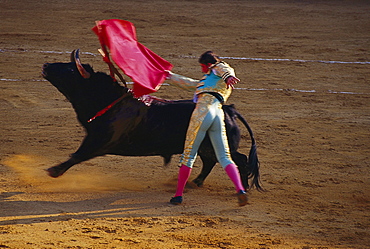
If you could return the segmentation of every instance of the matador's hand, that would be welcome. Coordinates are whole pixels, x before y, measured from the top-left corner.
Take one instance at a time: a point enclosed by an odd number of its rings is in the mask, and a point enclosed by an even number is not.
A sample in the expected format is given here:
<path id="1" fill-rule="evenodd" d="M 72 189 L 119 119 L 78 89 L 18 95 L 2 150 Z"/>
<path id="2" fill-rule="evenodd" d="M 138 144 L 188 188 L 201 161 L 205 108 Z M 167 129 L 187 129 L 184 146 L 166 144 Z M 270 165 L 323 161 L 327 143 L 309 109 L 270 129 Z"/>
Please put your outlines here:
<path id="1" fill-rule="evenodd" d="M 227 88 L 232 87 L 230 88 L 234 89 L 234 85 L 238 83 L 239 81 L 240 83 L 240 79 L 236 78 L 238 77 L 231 76 L 226 79 Z"/>
<path id="2" fill-rule="evenodd" d="M 166 78 L 167 80 L 171 78 L 171 73 L 173 73 L 169 70 L 164 70 L 166 74 Z"/>

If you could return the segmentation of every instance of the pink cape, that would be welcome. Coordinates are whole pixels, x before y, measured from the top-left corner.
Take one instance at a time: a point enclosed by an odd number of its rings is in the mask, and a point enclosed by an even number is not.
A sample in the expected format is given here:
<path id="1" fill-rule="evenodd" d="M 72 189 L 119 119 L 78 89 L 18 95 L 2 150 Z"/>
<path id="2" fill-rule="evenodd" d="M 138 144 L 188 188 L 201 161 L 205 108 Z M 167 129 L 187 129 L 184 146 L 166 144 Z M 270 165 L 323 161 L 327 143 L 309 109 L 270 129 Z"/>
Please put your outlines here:
<path id="1" fill-rule="evenodd" d="M 114 19 L 109 20 L 98 21 L 96 26 L 92 29 L 99 38 L 100 41 L 103 48 L 108 47 L 112 59 L 121 70 L 134 81 L 133 91 L 136 98 L 137 97 L 157 91 L 167 76 L 165 70 L 172 70 L 172 64 L 162 58 L 137 41 L 135 26 L 130 22 L 124 20 Z"/>

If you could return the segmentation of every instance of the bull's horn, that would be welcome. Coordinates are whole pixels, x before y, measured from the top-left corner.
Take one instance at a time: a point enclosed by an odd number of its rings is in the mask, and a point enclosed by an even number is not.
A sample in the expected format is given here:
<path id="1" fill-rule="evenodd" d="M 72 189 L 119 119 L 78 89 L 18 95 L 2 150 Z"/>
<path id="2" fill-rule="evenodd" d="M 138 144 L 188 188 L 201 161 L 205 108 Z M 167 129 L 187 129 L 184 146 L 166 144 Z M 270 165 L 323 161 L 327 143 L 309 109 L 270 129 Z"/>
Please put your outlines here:
<path id="1" fill-rule="evenodd" d="M 71 53 L 70 57 L 70 61 L 73 63 L 75 63 L 75 51 L 77 50 L 73 50 Z"/>
<path id="2" fill-rule="evenodd" d="M 86 79 L 90 78 L 90 73 L 83 67 L 79 58 L 79 49 L 75 50 L 72 52 L 73 56 L 74 54 L 73 59 L 76 64 L 76 66 L 78 70 L 82 77 Z M 72 57 L 71 55 L 71 59 L 72 61 Z"/>

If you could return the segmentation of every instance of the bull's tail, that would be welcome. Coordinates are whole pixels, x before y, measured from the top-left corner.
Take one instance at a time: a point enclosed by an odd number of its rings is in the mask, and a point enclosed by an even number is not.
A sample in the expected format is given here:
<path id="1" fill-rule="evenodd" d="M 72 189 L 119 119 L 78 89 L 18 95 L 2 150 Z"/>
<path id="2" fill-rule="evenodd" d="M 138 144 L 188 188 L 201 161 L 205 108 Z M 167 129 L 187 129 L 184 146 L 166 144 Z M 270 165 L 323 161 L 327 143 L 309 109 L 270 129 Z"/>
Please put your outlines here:
<path id="1" fill-rule="evenodd" d="M 250 170 L 250 173 L 249 178 L 252 179 L 250 188 L 254 187 L 255 186 L 257 190 L 262 191 L 263 191 L 260 180 L 259 166 L 259 162 L 257 152 L 257 147 L 253 132 L 248 123 L 245 119 L 240 113 L 235 110 L 235 113 L 237 117 L 244 125 L 247 129 L 251 138 L 251 146 L 248 158 L 248 162 L 247 163 Z"/>

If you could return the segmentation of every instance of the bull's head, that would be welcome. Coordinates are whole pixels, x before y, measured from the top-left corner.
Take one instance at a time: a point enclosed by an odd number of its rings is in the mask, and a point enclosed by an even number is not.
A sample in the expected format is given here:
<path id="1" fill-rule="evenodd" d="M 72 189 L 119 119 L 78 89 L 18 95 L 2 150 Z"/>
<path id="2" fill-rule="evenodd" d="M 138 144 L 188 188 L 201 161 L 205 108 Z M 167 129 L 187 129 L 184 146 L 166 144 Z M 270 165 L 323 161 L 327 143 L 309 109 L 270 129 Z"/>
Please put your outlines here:
<path id="1" fill-rule="evenodd" d="M 43 69 L 42 73 L 43 77 L 49 81 L 72 102 L 72 101 L 77 99 L 79 97 L 83 96 L 83 92 L 88 91 L 91 87 L 89 86 L 93 85 L 93 78 L 94 72 L 90 65 L 86 64 L 82 66 L 79 56 L 79 50 L 74 50 L 71 54 L 71 63 L 46 63 L 43 65 Z"/>
<path id="2" fill-rule="evenodd" d="M 79 116 L 86 122 L 98 112 L 107 106 L 127 92 L 127 88 L 123 88 L 108 75 L 101 72 L 95 72 L 91 66 L 87 64 L 81 64 L 79 56 L 79 50 L 74 50 L 71 55 L 71 62 L 67 63 L 46 63 L 43 67 L 42 75 L 51 83 L 71 102 Z"/>
<path id="3" fill-rule="evenodd" d="M 69 73 L 71 73 L 78 78 L 82 77 L 81 76 L 85 79 L 89 79 L 94 72 L 92 68 L 88 64 L 82 65 L 82 64 L 79 57 L 79 49 L 75 50 L 73 50 L 70 56 L 71 63 L 46 63 L 44 64 L 42 73 L 43 77 L 50 81 L 54 78 L 59 78 L 60 80 L 61 76 L 65 75 L 67 79 L 71 80 L 71 78 L 72 74 Z M 76 76 L 75 72 L 79 72 Z"/>

